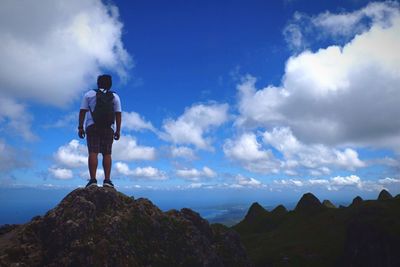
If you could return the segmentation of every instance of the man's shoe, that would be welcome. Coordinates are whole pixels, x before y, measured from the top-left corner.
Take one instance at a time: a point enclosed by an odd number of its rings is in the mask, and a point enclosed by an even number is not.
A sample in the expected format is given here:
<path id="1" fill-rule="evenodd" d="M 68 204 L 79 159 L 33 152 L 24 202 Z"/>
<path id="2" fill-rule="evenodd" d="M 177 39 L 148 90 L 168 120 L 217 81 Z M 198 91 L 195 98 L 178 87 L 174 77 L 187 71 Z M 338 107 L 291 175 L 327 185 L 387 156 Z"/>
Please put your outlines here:
<path id="1" fill-rule="evenodd" d="M 90 179 L 85 188 L 92 187 L 93 186 L 97 186 L 97 180 L 95 179 Z"/>
<path id="2" fill-rule="evenodd" d="M 109 179 L 105 180 L 103 182 L 103 187 L 109 187 L 114 188 L 114 186 L 111 180 Z"/>

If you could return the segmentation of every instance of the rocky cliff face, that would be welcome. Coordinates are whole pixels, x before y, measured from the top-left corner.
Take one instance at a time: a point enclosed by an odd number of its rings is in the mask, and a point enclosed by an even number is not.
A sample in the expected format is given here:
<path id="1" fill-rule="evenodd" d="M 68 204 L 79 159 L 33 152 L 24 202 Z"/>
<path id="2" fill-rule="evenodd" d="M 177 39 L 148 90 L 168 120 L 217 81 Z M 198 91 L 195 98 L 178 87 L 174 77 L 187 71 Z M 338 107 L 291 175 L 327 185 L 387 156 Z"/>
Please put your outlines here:
<path id="1" fill-rule="evenodd" d="M 94 187 L 86 189 L 76 189 L 64 198 L 59 205 L 42 217 L 35 217 L 29 223 L 15 227 L 10 227 L 0 233 L 0 266 L 250 266 L 246 253 L 236 233 L 221 225 L 211 225 L 190 209 L 174 210 L 163 212 L 147 199 L 134 199 L 112 189 Z"/>

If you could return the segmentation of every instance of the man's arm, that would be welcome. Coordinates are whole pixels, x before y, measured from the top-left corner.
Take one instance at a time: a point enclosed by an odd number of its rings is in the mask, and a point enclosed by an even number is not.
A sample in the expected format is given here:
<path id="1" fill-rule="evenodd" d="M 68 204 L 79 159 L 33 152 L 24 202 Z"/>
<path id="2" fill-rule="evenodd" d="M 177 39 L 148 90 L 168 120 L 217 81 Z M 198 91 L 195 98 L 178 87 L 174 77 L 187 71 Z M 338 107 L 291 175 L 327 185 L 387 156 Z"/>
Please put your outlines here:
<path id="1" fill-rule="evenodd" d="M 85 132 L 83 126 L 84 121 L 87 110 L 85 109 L 80 109 L 79 116 L 78 130 L 78 134 L 80 138 L 84 138 L 85 136 Z"/>
<path id="2" fill-rule="evenodd" d="M 121 124 L 122 117 L 122 113 L 120 112 L 115 112 L 116 118 L 116 132 L 115 130 L 114 138 L 115 140 L 119 140 L 120 136 Z"/>

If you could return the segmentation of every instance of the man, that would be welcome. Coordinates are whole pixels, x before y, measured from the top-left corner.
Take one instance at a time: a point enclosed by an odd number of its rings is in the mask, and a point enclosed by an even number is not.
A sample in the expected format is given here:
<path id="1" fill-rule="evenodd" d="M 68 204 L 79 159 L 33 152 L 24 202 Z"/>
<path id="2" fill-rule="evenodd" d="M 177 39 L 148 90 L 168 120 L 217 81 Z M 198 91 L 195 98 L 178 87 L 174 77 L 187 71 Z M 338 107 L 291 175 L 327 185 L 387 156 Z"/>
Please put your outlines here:
<path id="1" fill-rule="evenodd" d="M 110 91 L 112 84 L 112 79 L 110 75 L 99 75 L 97 81 L 98 89 L 89 91 L 84 95 L 80 109 L 79 116 L 78 134 L 81 139 L 87 136 L 87 143 L 89 155 L 88 160 L 90 179 L 86 187 L 93 186 L 97 186 L 96 174 L 98 163 L 98 155 L 100 152 L 103 156 L 102 164 L 104 171 L 104 176 L 103 187 L 115 187 L 110 179 L 112 160 L 111 156 L 113 139 L 119 140 L 120 136 L 121 122 L 121 104 L 119 96 L 115 93 Z M 83 124 L 87 113 L 85 128 Z"/>

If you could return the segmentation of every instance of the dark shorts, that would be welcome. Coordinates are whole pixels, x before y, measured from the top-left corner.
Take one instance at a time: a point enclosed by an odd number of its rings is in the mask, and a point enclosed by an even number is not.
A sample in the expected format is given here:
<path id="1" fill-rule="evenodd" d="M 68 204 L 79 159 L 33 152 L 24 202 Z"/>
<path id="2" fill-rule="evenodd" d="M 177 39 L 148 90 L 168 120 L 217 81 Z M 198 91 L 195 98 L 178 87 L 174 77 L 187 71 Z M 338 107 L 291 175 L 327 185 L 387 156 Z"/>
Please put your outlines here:
<path id="1" fill-rule="evenodd" d="M 93 124 L 86 128 L 87 142 L 87 144 L 89 153 L 94 153 L 111 154 L 112 150 L 112 147 L 114 132 L 112 128 L 98 128 Z"/>

